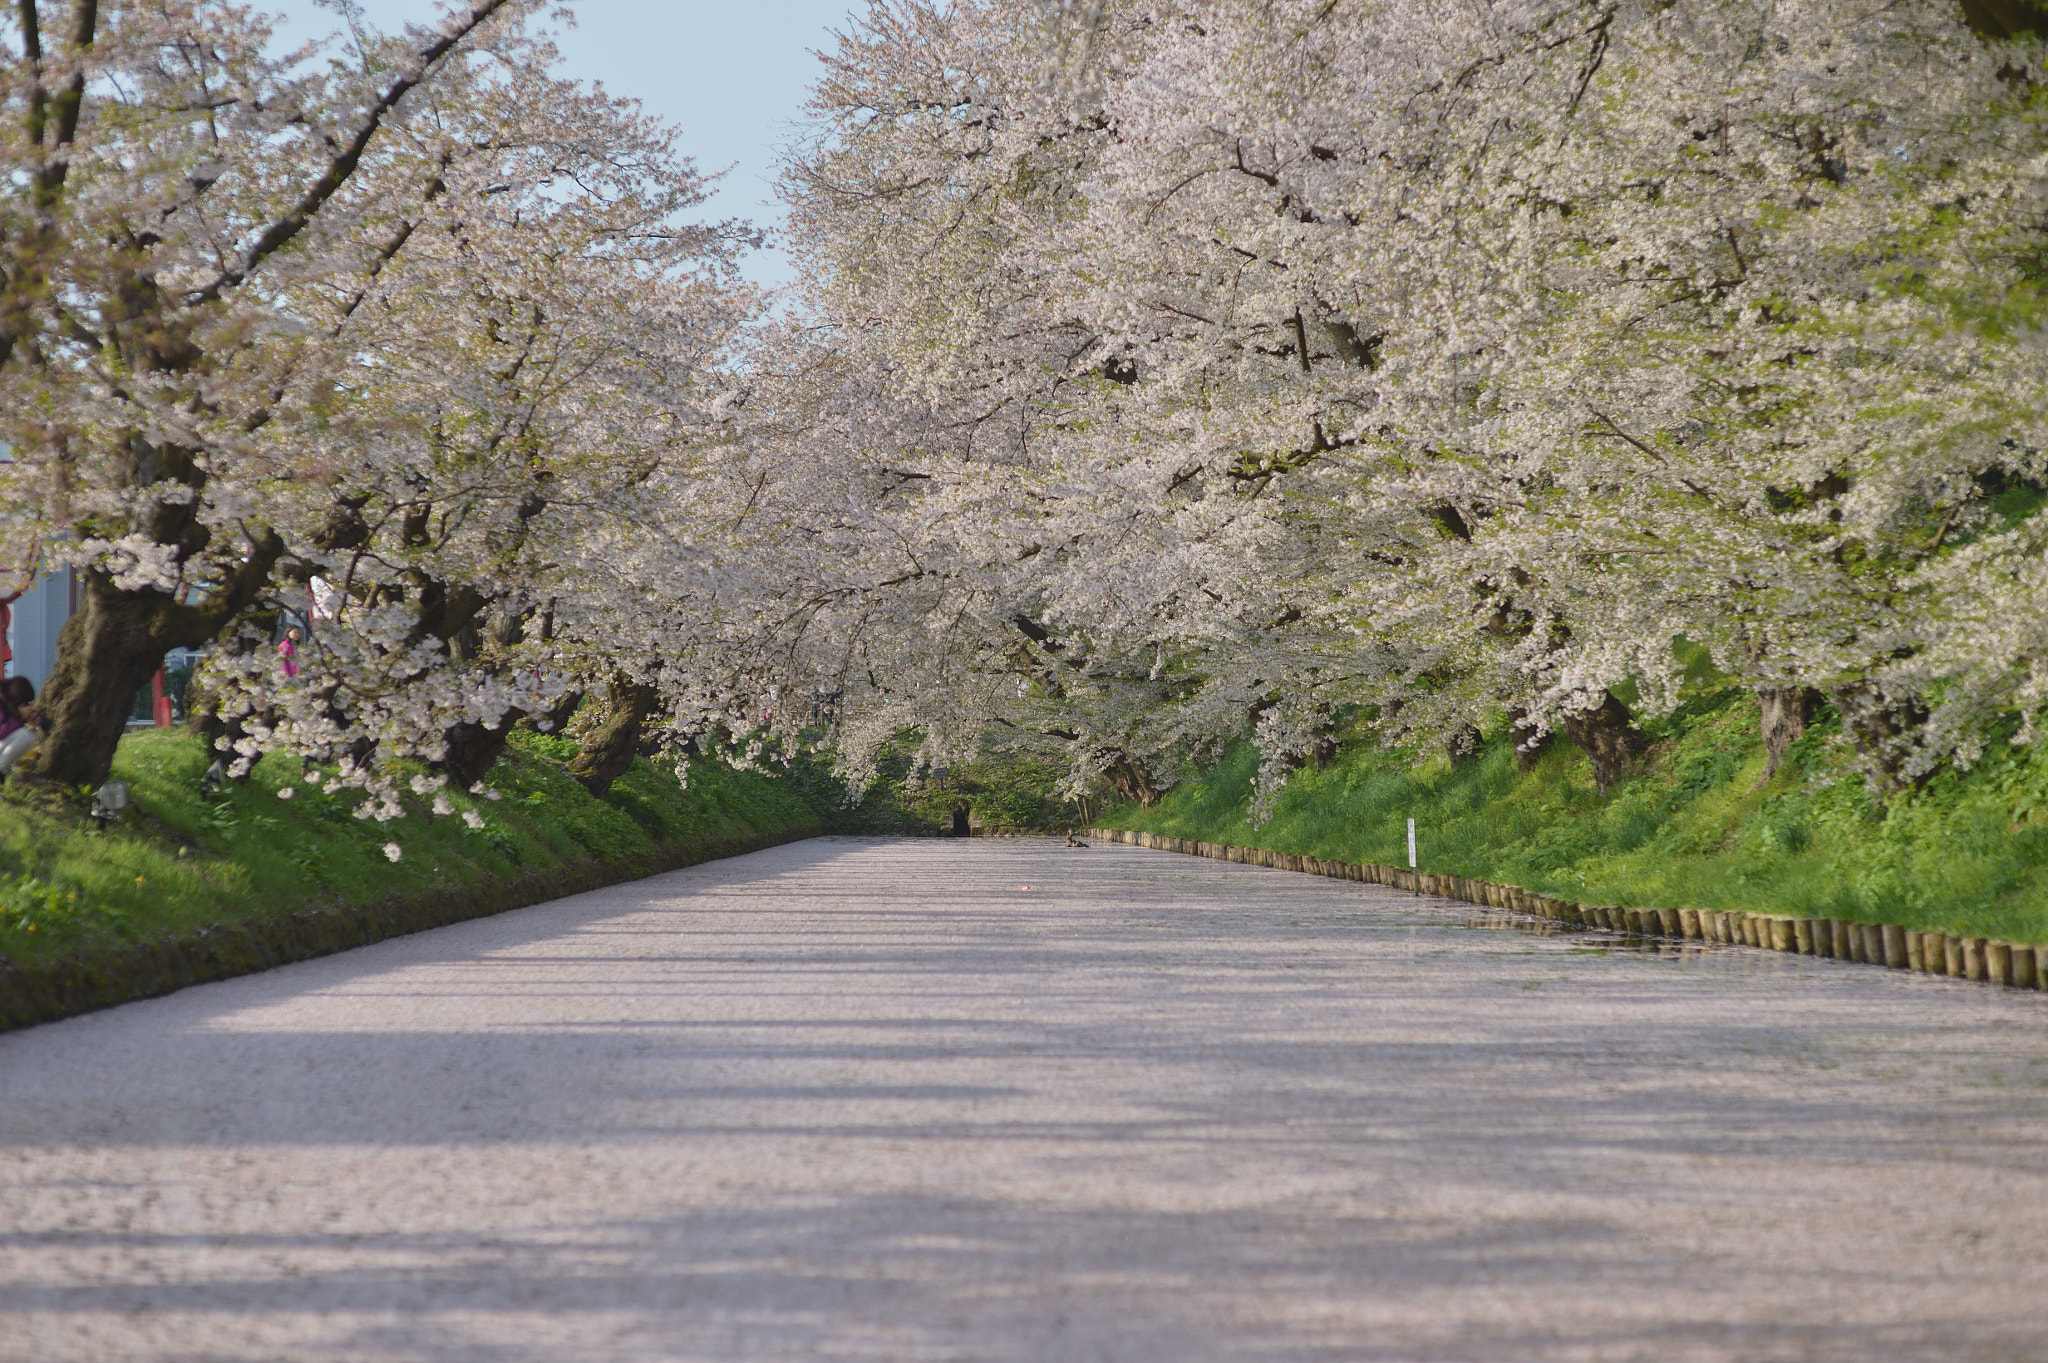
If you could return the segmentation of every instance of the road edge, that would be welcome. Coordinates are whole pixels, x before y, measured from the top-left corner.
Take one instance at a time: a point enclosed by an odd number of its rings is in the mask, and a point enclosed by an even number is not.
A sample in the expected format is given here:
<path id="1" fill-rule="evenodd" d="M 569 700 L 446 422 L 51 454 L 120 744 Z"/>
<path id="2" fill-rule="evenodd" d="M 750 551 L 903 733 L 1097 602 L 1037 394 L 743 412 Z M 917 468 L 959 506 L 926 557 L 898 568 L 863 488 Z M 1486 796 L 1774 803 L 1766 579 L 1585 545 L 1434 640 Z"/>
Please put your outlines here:
<path id="1" fill-rule="evenodd" d="M 1135 831 L 1096 828 L 1087 835 L 1101 841 L 1373 884 L 1515 912 L 1571 927 L 1609 931 L 1635 938 L 1694 939 L 1880 966 L 2027 989 L 2048 989 L 2048 947 L 1914 930 L 1897 925 L 1707 909 L 1651 909 L 1585 905 L 1557 899 L 1518 887 L 1385 865 L 1353 863 Z"/>
<path id="2" fill-rule="evenodd" d="M 375 943 L 696 865 L 824 835 L 832 830 L 819 824 L 757 835 L 695 837 L 665 844 L 644 855 L 623 861 L 584 860 L 537 870 L 515 877 L 439 887 L 360 905 L 305 909 L 275 918 L 219 924 L 192 932 L 24 968 L 0 958 L 0 1032 L 12 1031 Z"/>

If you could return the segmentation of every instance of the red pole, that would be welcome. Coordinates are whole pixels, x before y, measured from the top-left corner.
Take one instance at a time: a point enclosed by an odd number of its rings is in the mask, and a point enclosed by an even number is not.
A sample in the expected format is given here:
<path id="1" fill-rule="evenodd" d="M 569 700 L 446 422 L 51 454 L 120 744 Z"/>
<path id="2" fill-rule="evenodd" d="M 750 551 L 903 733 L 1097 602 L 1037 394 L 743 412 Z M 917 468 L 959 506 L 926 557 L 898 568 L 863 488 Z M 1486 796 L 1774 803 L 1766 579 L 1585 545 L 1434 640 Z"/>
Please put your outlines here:
<path id="1" fill-rule="evenodd" d="M 168 728 L 173 726 L 173 715 L 171 698 L 166 695 L 164 690 L 165 674 L 163 669 L 159 668 L 154 674 L 151 682 L 154 725 L 159 728 Z"/>

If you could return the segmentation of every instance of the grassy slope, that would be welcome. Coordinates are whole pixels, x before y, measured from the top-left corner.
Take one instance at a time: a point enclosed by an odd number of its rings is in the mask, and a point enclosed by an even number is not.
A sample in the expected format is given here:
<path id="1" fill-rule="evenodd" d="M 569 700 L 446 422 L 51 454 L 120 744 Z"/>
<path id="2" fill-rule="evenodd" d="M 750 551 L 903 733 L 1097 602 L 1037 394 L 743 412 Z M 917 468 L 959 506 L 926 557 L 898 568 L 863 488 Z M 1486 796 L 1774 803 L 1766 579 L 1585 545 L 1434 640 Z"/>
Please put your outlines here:
<path id="1" fill-rule="evenodd" d="M 1126 805 L 1106 812 L 1098 824 L 1353 861 L 1405 865 L 1405 819 L 1416 818 L 1421 869 L 1515 884 L 1579 902 L 1655 907 L 1703 907 L 1816 915 L 2048 944 L 2048 751 L 2015 749 L 2000 742 L 1971 773 L 1943 772 L 1920 793 L 1875 817 L 1861 780 L 1849 772 L 1828 724 L 1815 729 L 1770 787 L 1755 791 L 1764 764 L 1754 702 L 1740 692 L 1701 698 L 1652 732 L 1658 741 L 1645 771 L 1600 799 L 1583 756 L 1559 743 L 1526 775 L 1516 775 L 1512 751 L 1500 740 L 1454 772 L 1440 759 L 1413 766 L 1409 756 L 1350 742 L 1329 769 L 1298 773 L 1264 826 L 1253 830 L 1244 819 L 1258 755 L 1242 745 L 1202 780 L 1182 785 L 1151 810 Z"/>
<path id="2" fill-rule="evenodd" d="M 99 835 L 74 808 L 9 787 L 0 792 L 0 953 L 24 965 L 59 954 L 174 934 L 227 920 L 291 913 L 312 905 L 358 904 L 583 860 L 629 860 L 686 837 L 766 835 L 828 823 L 840 789 L 805 769 L 775 778 L 699 761 L 683 789 L 670 770 L 640 759 L 603 800 L 591 796 L 558 766 L 576 751 L 570 740 L 523 734 L 489 780 L 499 800 L 452 794 L 455 806 L 480 812 L 486 826 L 472 831 L 460 817 L 411 816 L 386 824 L 357 820 L 345 793 L 330 798 L 292 778 L 296 773 L 276 758 L 259 764 L 247 785 L 208 800 L 197 789 L 210 755 L 199 740 L 172 731 L 140 731 L 122 740 L 114 775 L 130 786 L 135 807 L 115 829 Z M 404 849 L 395 865 L 382 852 L 388 841 Z M 293 798 L 278 798 L 283 785 L 294 787 Z"/>

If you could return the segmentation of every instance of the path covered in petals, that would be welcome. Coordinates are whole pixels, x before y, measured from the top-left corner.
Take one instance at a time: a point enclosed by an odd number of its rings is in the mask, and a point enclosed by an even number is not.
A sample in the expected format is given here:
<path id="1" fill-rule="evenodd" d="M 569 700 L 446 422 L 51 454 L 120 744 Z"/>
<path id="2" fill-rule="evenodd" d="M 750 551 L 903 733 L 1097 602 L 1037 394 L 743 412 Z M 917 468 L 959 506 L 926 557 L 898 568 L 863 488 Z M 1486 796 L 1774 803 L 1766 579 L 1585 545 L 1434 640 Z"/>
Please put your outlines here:
<path id="1" fill-rule="evenodd" d="M 0 1038 L 0 1359 L 115 1360 L 1097 1360 L 2022 1360 L 2048 1350 L 2048 997 L 1734 948 L 1654 953 L 1474 924 L 1468 908 L 1365 886 L 1122 847 L 1067 850 L 1053 842 L 817 839 Z"/>

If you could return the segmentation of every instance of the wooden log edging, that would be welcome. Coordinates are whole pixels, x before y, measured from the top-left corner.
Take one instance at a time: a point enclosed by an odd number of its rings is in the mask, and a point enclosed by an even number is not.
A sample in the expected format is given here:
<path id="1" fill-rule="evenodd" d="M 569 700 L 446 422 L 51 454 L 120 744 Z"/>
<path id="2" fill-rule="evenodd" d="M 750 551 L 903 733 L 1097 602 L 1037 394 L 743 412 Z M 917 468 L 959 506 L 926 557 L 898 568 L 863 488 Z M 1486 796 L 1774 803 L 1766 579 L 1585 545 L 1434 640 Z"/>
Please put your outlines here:
<path id="1" fill-rule="evenodd" d="M 1353 863 L 1126 830 L 1090 829 L 1087 836 L 1104 841 L 1384 886 L 1526 914 L 1571 928 L 1599 929 L 1635 937 L 1707 941 L 1888 967 L 2027 989 L 2048 989 L 2048 948 L 1854 921 L 1706 909 L 1652 909 L 1589 905 L 1561 900 L 1515 886 L 1385 865 Z"/>
<path id="2" fill-rule="evenodd" d="M 354 948 L 390 938 L 505 912 L 694 865 L 818 836 L 831 830 L 820 827 L 796 827 L 767 834 L 686 838 L 664 844 L 641 856 L 611 861 L 587 860 L 556 865 L 517 876 L 436 888 L 367 904 L 311 908 L 272 917 L 238 920 L 175 936 L 76 955 L 22 968 L 0 957 L 0 1033 Z"/>

